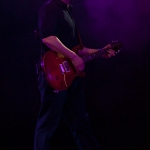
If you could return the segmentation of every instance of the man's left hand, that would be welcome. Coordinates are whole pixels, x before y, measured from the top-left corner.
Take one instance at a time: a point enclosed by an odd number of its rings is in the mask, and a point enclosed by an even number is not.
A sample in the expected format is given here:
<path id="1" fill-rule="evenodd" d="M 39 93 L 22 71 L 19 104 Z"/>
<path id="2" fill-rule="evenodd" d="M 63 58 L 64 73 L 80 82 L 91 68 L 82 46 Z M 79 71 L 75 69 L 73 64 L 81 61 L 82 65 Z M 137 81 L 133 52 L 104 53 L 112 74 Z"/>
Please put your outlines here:
<path id="1" fill-rule="evenodd" d="M 103 55 L 104 58 L 109 58 L 116 55 L 116 52 L 115 51 L 111 49 L 111 44 L 109 44 L 102 49 L 108 49 L 107 54 Z"/>

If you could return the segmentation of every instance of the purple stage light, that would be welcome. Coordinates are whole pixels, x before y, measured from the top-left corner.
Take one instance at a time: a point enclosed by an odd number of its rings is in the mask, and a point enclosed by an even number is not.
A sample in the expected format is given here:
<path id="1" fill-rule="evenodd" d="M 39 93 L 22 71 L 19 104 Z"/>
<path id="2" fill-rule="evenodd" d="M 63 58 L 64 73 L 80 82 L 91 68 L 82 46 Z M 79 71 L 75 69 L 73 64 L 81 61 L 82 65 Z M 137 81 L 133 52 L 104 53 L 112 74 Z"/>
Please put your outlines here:
<path id="1" fill-rule="evenodd" d="M 113 39 L 120 39 L 124 41 L 125 45 L 128 45 L 129 49 L 135 49 L 135 45 L 137 45 L 138 46 L 147 42 L 150 31 L 149 29 L 150 21 L 150 11 L 149 7 L 150 3 L 148 0 L 141 1 L 127 0 L 104 0 L 106 1 L 98 0 L 86 0 L 85 4 L 87 9 L 87 14 L 90 19 L 89 20 L 88 25 L 88 29 L 95 37 L 99 36 L 98 40 L 105 38 L 106 41 L 110 41 Z"/>

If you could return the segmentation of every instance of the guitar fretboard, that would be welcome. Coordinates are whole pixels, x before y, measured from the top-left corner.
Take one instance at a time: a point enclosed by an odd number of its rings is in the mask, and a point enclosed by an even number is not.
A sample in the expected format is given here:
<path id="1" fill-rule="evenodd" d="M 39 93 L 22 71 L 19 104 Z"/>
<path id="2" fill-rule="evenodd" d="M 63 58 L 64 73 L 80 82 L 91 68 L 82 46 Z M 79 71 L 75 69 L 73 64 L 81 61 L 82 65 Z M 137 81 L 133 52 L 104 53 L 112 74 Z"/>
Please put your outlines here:
<path id="1" fill-rule="evenodd" d="M 108 49 L 102 49 L 98 51 L 98 52 L 87 55 L 82 57 L 82 59 L 85 63 L 90 61 L 99 57 L 101 57 L 106 54 Z"/>

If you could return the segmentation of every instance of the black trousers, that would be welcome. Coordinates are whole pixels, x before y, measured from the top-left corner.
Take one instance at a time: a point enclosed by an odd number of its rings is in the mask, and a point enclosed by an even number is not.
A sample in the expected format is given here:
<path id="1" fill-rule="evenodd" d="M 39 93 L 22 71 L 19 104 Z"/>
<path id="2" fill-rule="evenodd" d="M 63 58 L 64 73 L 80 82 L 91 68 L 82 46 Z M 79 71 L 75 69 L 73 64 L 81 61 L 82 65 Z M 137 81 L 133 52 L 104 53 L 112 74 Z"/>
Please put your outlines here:
<path id="1" fill-rule="evenodd" d="M 52 92 L 54 91 L 48 86 L 48 84 L 43 76 L 39 77 L 39 87 L 41 94 L 41 106 L 37 121 L 34 140 L 34 150 L 50 150 L 50 141 L 60 121 L 62 115 L 70 130 L 76 142 L 79 149 L 80 150 L 100 150 L 100 149 L 92 133 L 90 125 L 89 117 L 86 111 L 85 104 L 85 100 L 83 92 L 81 85 L 81 81 L 80 77 L 75 78 L 75 79 L 72 84 L 67 90 L 56 93 Z"/>

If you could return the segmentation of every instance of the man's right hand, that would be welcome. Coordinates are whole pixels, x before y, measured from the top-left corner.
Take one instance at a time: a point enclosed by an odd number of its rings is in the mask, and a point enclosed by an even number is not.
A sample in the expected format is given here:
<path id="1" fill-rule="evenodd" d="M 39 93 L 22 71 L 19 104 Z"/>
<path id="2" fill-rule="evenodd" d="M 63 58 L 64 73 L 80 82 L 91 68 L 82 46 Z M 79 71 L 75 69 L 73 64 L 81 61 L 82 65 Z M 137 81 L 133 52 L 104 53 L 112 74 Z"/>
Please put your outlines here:
<path id="1" fill-rule="evenodd" d="M 72 62 L 74 66 L 78 73 L 84 69 L 84 63 L 82 59 L 74 52 L 69 49 L 64 45 L 63 44 L 56 36 L 49 36 L 49 37 L 42 39 L 42 42 L 51 49 L 55 51 L 56 52 L 60 53 L 66 57 L 68 57 Z"/>
<path id="2" fill-rule="evenodd" d="M 78 55 L 74 55 L 71 59 L 72 62 L 75 68 L 78 73 L 84 70 L 85 64 L 84 66 L 84 62 Z"/>

